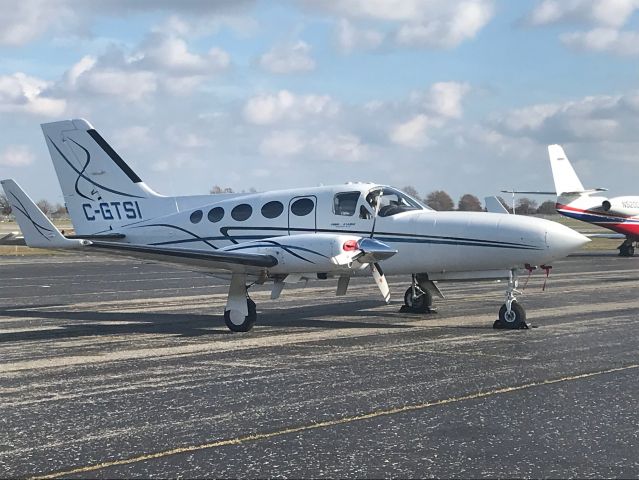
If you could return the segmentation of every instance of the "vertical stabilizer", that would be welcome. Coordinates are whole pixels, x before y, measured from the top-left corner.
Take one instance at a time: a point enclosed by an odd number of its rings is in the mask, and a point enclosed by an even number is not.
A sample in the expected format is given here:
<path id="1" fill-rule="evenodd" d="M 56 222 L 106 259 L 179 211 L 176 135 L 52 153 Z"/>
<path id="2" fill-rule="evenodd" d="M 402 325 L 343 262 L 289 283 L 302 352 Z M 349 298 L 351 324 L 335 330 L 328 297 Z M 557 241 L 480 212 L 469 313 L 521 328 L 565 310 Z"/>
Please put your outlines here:
<path id="1" fill-rule="evenodd" d="M 176 209 L 175 202 L 154 192 L 140 178 L 86 120 L 76 119 L 42 124 L 42 129 L 62 190 L 67 208 L 77 234 L 96 234 L 114 230 L 123 225 L 171 213 Z"/>
<path id="2" fill-rule="evenodd" d="M 583 192 L 584 188 L 568 159 L 563 149 L 560 145 L 549 145 L 548 150 L 551 166 L 555 187 L 558 196 L 565 193 L 572 192 Z"/>

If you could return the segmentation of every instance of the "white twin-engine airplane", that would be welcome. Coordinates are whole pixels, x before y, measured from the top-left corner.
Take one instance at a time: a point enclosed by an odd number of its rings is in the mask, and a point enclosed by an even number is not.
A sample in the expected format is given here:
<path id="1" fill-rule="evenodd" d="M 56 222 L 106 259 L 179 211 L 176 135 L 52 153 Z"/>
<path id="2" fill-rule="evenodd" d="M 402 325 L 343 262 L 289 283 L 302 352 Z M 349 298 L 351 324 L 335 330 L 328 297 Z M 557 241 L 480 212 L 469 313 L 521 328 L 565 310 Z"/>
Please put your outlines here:
<path id="1" fill-rule="evenodd" d="M 273 282 L 271 298 L 277 299 L 285 285 L 309 279 L 337 278 L 337 295 L 345 295 L 351 277 L 372 274 L 387 303 L 391 297 L 380 262 L 388 274 L 410 274 L 413 280 L 405 295 L 405 303 L 409 308 L 428 310 L 433 294 L 442 295 L 434 281 L 459 280 L 508 279 L 506 298 L 495 327 L 526 328 L 525 311 L 516 300 L 518 270 L 526 264 L 545 265 L 570 253 L 589 241 L 586 237 L 557 223 L 536 218 L 476 212 L 436 212 L 395 188 L 366 182 L 248 194 L 165 197 L 151 190 L 86 120 L 68 120 L 41 125 L 76 234 L 64 237 L 13 180 L 1 181 L 28 246 L 113 254 L 158 261 L 231 278 L 224 318 L 231 331 L 249 331 L 257 318 L 255 303 L 248 296 L 248 285 Z"/>

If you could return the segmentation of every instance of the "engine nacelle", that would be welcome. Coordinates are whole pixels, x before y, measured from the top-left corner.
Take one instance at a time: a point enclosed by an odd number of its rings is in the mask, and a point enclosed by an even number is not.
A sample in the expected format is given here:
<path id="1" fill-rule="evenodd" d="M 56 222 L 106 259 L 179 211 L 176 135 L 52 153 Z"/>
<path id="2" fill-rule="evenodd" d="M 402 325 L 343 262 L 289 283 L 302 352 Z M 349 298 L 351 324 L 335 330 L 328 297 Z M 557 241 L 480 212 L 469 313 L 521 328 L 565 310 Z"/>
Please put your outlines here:
<path id="1" fill-rule="evenodd" d="M 635 196 L 625 196 L 623 197 L 618 197 L 607 199 L 602 202 L 602 209 L 607 213 L 627 216 L 634 216 L 639 215 L 639 197 Z"/>
<path id="2" fill-rule="evenodd" d="M 222 250 L 268 255 L 275 257 L 278 261 L 277 265 L 268 270 L 272 273 L 340 273 L 350 270 L 358 270 L 365 267 L 369 263 L 382 260 L 391 256 L 397 252 L 386 245 L 378 241 L 353 235 L 344 235 L 314 233 L 297 235 L 273 237 L 226 247 Z"/>

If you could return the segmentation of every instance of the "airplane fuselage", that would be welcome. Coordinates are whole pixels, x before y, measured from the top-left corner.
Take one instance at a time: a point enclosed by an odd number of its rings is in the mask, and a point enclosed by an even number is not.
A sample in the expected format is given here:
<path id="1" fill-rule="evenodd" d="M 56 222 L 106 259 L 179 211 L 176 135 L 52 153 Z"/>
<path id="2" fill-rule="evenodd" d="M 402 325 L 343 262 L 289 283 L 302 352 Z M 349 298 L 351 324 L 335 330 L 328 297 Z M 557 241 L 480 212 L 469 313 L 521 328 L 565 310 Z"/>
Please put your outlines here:
<path id="1" fill-rule="evenodd" d="M 541 219 L 477 212 L 436 212 L 394 189 L 374 184 L 355 183 L 351 184 L 241 195 L 213 195 L 199 206 L 151 219 L 132 222 L 113 230 L 126 234 L 126 242 L 167 247 L 203 250 L 229 249 L 234 245 L 270 238 L 313 233 L 345 234 L 366 237 L 373 231 L 374 238 L 396 249 L 398 253 L 383 263 L 386 273 L 412 273 L 427 272 L 434 278 L 444 278 L 452 272 L 507 270 L 526 264 L 541 265 L 564 256 L 583 242 L 582 238 L 561 225 Z M 380 202 L 385 204 L 376 215 L 371 193 L 385 191 Z M 139 214 L 143 217 L 145 213 L 142 207 Z"/>

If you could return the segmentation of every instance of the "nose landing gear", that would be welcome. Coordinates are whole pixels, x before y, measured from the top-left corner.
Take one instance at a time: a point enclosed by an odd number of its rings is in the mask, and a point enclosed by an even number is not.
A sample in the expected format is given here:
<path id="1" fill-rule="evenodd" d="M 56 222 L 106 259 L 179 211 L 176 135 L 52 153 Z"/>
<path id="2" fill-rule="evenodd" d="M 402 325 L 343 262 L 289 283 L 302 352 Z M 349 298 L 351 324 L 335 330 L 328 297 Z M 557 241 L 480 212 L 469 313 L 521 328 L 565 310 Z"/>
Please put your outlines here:
<path id="1" fill-rule="evenodd" d="M 506 301 L 499 310 L 499 318 L 493 323 L 493 328 L 498 329 L 528 329 L 529 325 L 526 321 L 526 313 L 524 308 L 516 301 L 516 294 L 522 293 L 517 290 L 518 284 L 518 276 L 516 268 L 510 271 L 508 286 L 506 293 Z"/>
<path id="2" fill-rule="evenodd" d="M 400 312 L 405 313 L 434 313 L 437 311 L 432 308 L 433 302 L 433 296 L 428 288 L 423 288 L 420 286 L 416 275 L 412 275 L 412 279 L 411 286 L 406 291 L 404 295 L 404 305 L 401 307 Z"/>

